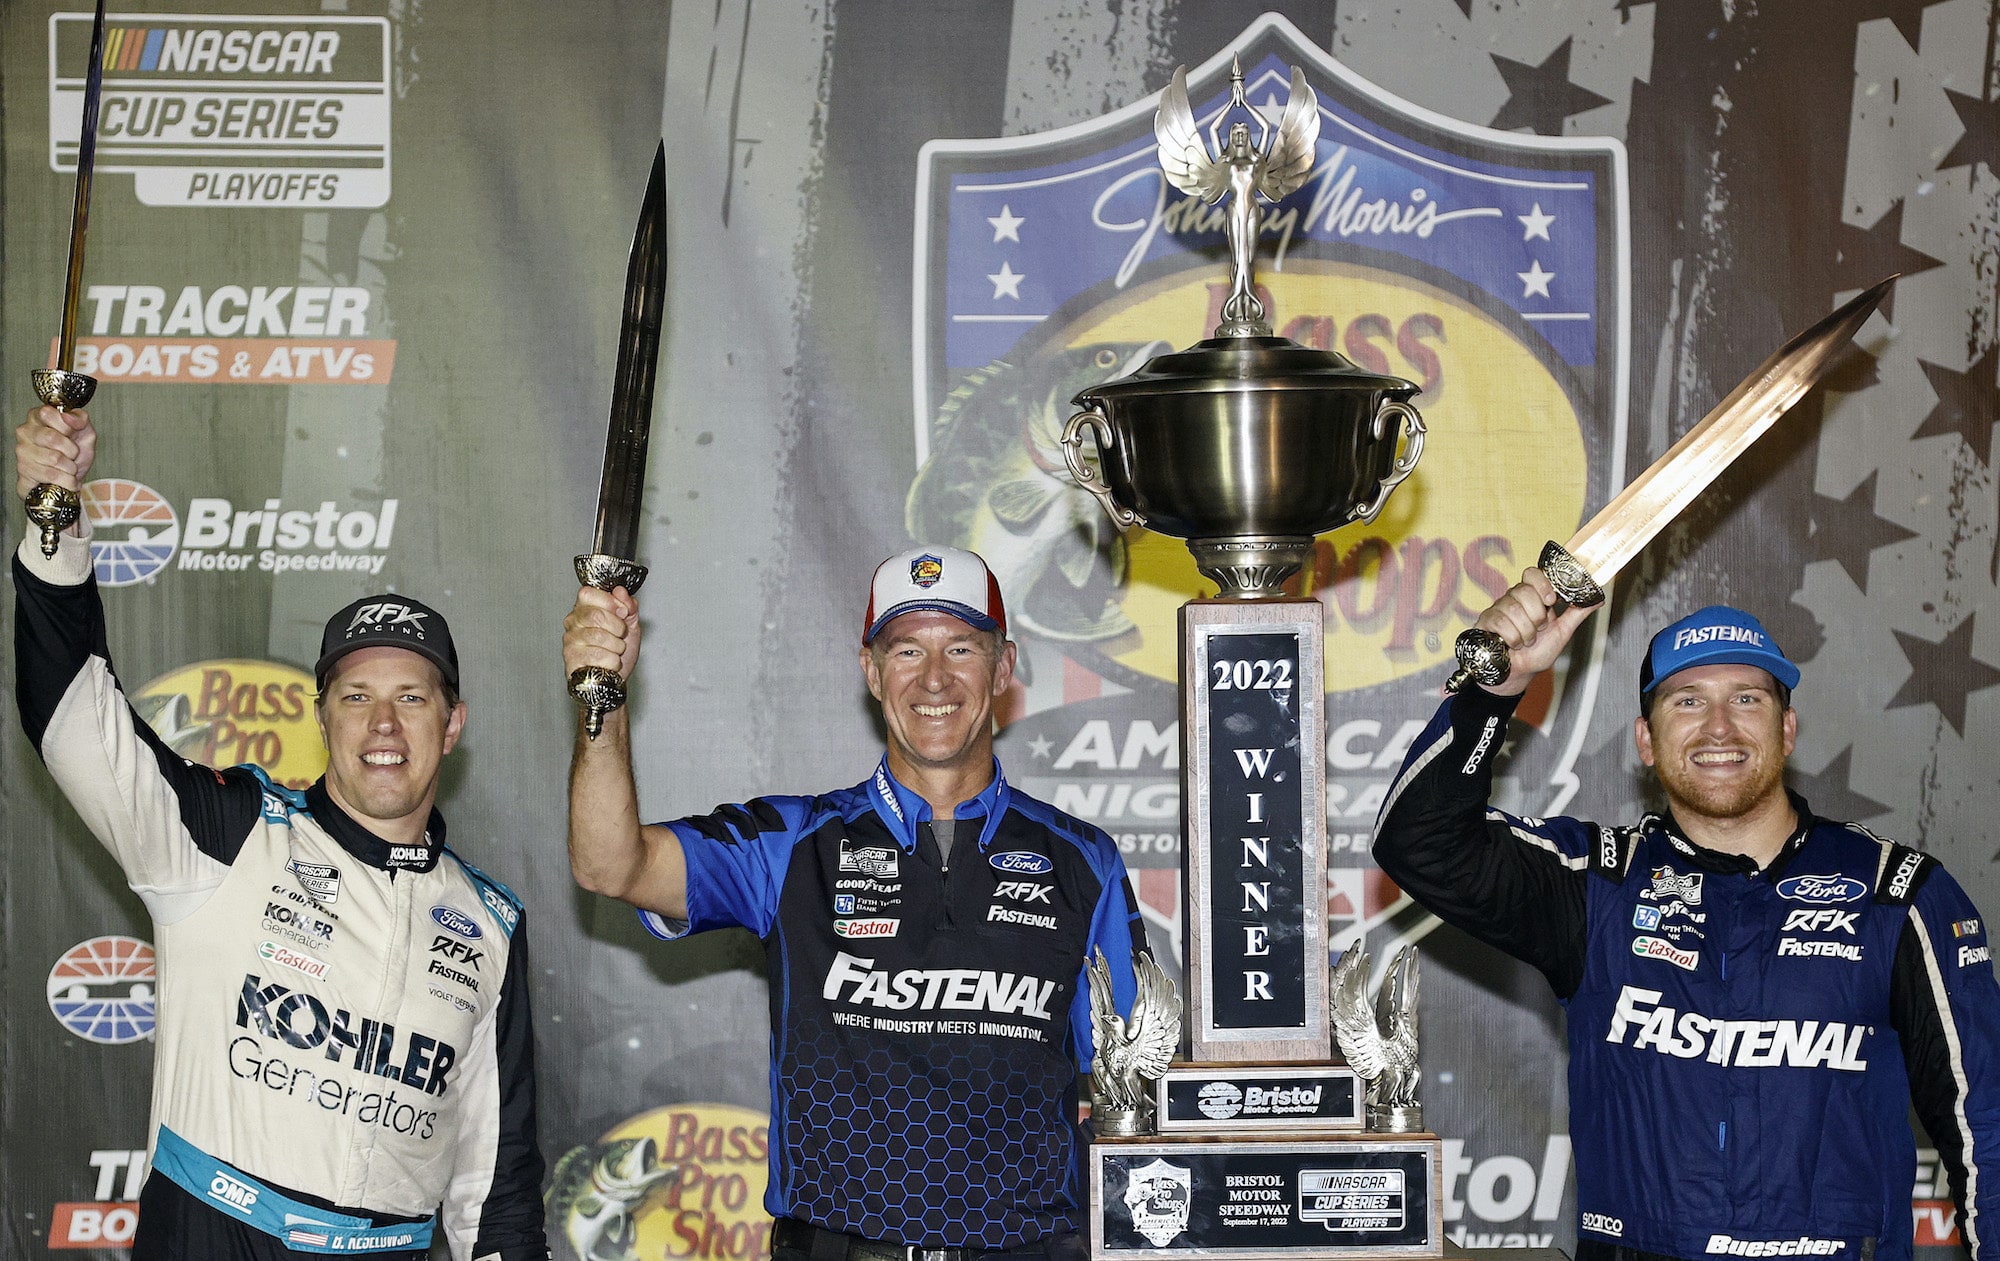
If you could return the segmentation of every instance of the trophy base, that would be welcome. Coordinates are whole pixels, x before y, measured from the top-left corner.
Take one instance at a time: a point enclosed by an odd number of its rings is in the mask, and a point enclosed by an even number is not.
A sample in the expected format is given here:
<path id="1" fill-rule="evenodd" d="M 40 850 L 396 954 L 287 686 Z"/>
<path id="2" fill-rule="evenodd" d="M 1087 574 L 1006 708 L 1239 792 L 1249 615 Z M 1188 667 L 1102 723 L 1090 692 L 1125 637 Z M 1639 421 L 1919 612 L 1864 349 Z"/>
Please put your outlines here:
<path id="1" fill-rule="evenodd" d="M 1114 1109 L 1093 1103 L 1090 1115 L 1090 1125 L 1095 1135 L 1108 1138 L 1124 1138 L 1142 1136 L 1150 1133 L 1146 1109 Z"/>
<path id="2" fill-rule="evenodd" d="M 1370 1103 L 1366 1109 L 1367 1127 L 1370 1132 L 1396 1134 L 1419 1133 L 1424 1131 L 1421 1105 L 1381 1105 Z"/>
<path id="3" fill-rule="evenodd" d="M 1254 535 L 1185 540 L 1199 571 L 1218 585 L 1218 599 L 1238 601 L 1256 601 L 1292 598 L 1282 589 L 1284 583 L 1300 570 L 1311 555 L 1315 540 L 1310 536 L 1274 535 Z"/>
<path id="4" fill-rule="evenodd" d="M 1238 1261 L 1288 1261 L 1337 1255 L 1343 1258 L 1438 1257 L 1444 1253 L 1441 1140 L 1429 1134 L 1385 1138 L 1364 1134 L 1299 1136 L 1249 1136 L 1097 1141 L 1089 1151 L 1090 1240 L 1092 1260 L 1175 1258 Z"/>

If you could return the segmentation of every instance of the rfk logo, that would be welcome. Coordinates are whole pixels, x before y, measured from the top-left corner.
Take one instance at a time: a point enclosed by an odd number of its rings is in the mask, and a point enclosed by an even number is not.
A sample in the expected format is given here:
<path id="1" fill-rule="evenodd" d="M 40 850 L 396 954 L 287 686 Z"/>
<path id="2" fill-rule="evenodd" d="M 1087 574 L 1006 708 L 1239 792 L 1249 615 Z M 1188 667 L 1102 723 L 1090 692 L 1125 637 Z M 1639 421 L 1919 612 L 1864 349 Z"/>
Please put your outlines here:
<path id="1" fill-rule="evenodd" d="M 397 602 L 379 601 L 366 604 L 357 610 L 346 629 L 346 634 L 351 635 L 357 628 L 368 627 L 399 629 L 420 639 L 424 638 L 422 624 L 429 614 Z"/>
<path id="2" fill-rule="evenodd" d="M 1026 902 L 1038 902 L 1052 905 L 1053 886 L 1027 881 L 1017 881 L 1009 880 L 998 882 L 995 888 L 995 896 Z"/>

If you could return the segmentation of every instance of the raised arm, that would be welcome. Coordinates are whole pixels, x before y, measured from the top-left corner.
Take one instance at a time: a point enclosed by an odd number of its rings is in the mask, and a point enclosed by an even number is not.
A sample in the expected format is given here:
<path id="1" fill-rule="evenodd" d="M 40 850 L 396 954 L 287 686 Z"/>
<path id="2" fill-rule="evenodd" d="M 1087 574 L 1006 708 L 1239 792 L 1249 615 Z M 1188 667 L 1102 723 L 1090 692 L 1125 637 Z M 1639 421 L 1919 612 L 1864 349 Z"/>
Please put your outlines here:
<path id="1" fill-rule="evenodd" d="M 686 866 L 680 840 L 668 827 L 640 823 L 631 752 L 629 708 L 620 708 L 604 716 L 601 734 L 593 741 L 583 733 L 580 719 L 573 754 L 569 790 L 570 811 L 568 844 L 573 876 L 582 888 L 619 899 L 673 921 L 687 919 Z M 583 586 L 564 624 L 563 656 L 565 676 L 583 666 L 594 665 L 615 670 L 623 678 L 630 679 L 639 655 L 640 633 L 637 603 L 623 587 L 609 593 Z"/>

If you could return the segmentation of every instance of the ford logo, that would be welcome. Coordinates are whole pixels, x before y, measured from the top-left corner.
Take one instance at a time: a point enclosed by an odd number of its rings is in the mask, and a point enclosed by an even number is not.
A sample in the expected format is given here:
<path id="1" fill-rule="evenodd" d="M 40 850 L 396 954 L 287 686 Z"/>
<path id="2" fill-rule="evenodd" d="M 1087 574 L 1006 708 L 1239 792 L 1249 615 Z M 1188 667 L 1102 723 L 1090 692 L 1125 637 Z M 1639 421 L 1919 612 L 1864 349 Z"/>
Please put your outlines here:
<path id="1" fill-rule="evenodd" d="M 1776 892 L 1785 899 L 1815 904 L 1826 904 L 1858 901 L 1866 895 L 1867 888 L 1859 879 L 1837 875 L 1801 875 L 1782 880 L 1776 884 Z"/>
<path id="2" fill-rule="evenodd" d="M 430 911 L 430 915 L 437 924 L 449 931 L 465 938 L 478 938 L 483 935 L 480 926 L 466 914 L 454 908 L 443 905 L 434 905 Z"/>
<path id="3" fill-rule="evenodd" d="M 1010 851 L 994 854 L 989 859 L 990 865 L 998 871 L 1017 874 L 1045 874 L 1053 871 L 1053 861 L 1046 856 L 1028 851 Z"/>

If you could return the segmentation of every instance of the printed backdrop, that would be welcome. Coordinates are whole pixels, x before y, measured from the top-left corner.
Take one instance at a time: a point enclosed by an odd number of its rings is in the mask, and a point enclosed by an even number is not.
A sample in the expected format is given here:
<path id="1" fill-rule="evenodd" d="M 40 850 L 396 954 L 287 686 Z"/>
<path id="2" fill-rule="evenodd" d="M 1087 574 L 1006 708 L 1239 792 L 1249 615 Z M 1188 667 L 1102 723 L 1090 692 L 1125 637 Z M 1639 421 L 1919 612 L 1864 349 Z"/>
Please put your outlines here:
<path id="1" fill-rule="evenodd" d="M 1296 64 L 1321 99 L 1315 173 L 1265 224 L 1260 282 L 1281 332 L 1420 383 L 1430 445 L 1379 521 L 1326 535 L 1298 585 L 1327 602 L 1329 913 L 1339 948 L 1422 941 L 1427 1119 L 1447 1138 L 1446 1225 L 1462 1244 L 1573 1244 L 1561 1015 L 1537 976 L 1435 925 L 1369 864 L 1370 827 L 1388 778 L 1435 701 L 1454 635 L 1553 537 L 1564 538 L 1786 337 L 1887 272 L 1905 276 L 1836 376 L 1646 552 L 1515 727 L 1501 792 L 1518 811 L 1629 819 L 1649 793 L 1630 750 L 1636 661 L 1652 628 L 1714 600 L 1751 607 L 1805 668 L 1795 782 L 1817 809 L 1940 854 L 1988 910 L 1998 907 L 2000 714 L 1994 425 L 2000 392 L 2000 7 L 1990 1 L 1380 0 L 1263 5 L 1226 0 L 713 0 L 672 6 L 647 0 L 162 0 L 112 13 L 78 368 L 98 376 L 99 456 L 88 498 L 118 671 L 154 725 L 189 756 L 308 783 L 320 770 L 307 673 L 326 614 L 369 590 L 416 593 L 449 614 L 465 660 L 469 736 L 444 773 L 453 841 L 528 901 L 554 1235 L 590 1166 L 645 1136 L 697 1174 L 638 1203 L 633 1258 L 761 1256 L 767 1010 L 758 945 L 740 934 L 660 947 L 622 906 L 576 891 L 564 857 L 564 779 L 573 722 L 556 646 L 592 515 L 626 248 L 656 137 L 668 150 L 672 281 L 644 529 L 646 649 L 633 694 L 644 810 L 662 818 L 757 794 L 847 785 L 870 771 L 881 737 L 853 660 L 869 567 L 913 538 L 978 547 L 1006 582 L 1025 662 L 999 744 L 1014 779 L 1120 838 L 1160 952 L 1178 952 L 1180 831 L 1173 608 L 1203 588 L 1178 542 L 1115 530 L 1065 475 L 1056 441 L 1072 393 L 1207 334 L 1225 287 L 1220 216 L 1167 189 L 1153 165 L 1150 112 L 1178 64 L 1206 127 L 1240 58 L 1251 103 L 1275 119 Z M 14 732 L 2 740 L 0 1254 L 120 1249 L 143 1173 L 152 1009 L 148 919 Z M 0 7 L 5 414 L 20 417 L 55 336 L 89 18 L 36 0 Z M 1946 1190 L 1926 1162 L 1912 1207 L 1920 1244 L 1956 1241 Z"/>

